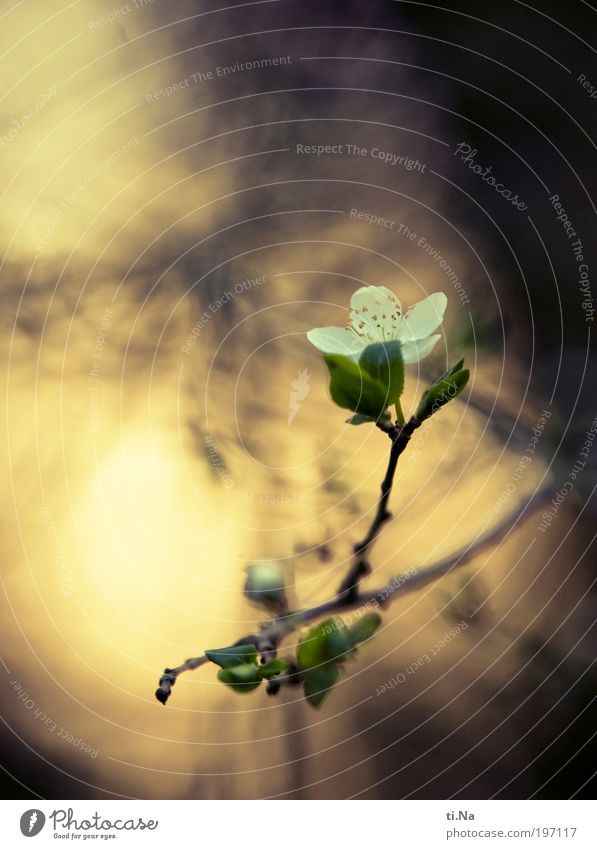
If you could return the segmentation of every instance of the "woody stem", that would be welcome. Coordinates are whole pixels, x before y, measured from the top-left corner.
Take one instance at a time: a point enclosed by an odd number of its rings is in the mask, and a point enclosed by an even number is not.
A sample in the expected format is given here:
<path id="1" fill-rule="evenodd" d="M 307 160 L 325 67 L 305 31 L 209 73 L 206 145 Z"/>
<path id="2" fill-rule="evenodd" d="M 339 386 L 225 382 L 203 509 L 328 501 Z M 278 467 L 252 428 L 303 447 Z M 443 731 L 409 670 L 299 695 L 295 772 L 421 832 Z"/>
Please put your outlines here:
<path id="1" fill-rule="evenodd" d="M 387 469 L 381 485 L 381 493 L 377 504 L 377 508 L 374 518 L 367 534 L 361 541 L 356 543 L 353 550 L 354 556 L 352 564 L 346 576 L 339 587 L 337 593 L 338 597 L 357 598 L 359 589 L 359 581 L 370 572 L 368 557 L 369 550 L 384 525 L 391 517 L 388 504 L 392 489 L 396 470 L 399 458 L 407 446 L 413 432 L 421 423 L 412 416 L 407 423 L 400 425 L 385 425 L 378 423 L 378 427 L 386 433 L 392 441 Z"/>

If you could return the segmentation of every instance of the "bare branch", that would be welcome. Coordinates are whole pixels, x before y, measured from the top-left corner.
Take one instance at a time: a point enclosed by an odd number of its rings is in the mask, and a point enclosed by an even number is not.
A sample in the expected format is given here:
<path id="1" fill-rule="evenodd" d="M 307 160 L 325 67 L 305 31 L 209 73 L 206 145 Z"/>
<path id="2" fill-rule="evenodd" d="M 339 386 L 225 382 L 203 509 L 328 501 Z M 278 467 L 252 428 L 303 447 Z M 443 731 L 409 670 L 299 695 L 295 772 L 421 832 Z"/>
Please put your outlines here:
<path id="1" fill-rule="evenodd" d="M 207 657 L 204 655 L 203 656 L 188 659 L 178 667 L 170 669 L 166 668 L 160 679 L 158 688 L 155 693 L 156 697 L 164 706 L 171 693 L 172 688 L 179 674 L 185 671 L 193 670 L 209 662 Z"/>
<path id="2" fill-rule="evenodd" d="M 399 458 L 407 446 L 413 432 L 421 424 L 413 417 L 401 427 L 396 425 L 384 426 L 378 423 L 378 427 L 388 434 L 392 442 L 387 470 L 381 485 L 381 493 L 374 518 L 367 535 L 354 546 L 354 559 L 350 569 L 337 591 L 337 595 L 347 600 L 356 600 L 359 592 L 359 583 L 361 579 L 370 573 L 371 569 L 368 560 L 369 549 L 379 534 L 384 524 L 390 519 L 392 514 L 388 509 L 388 504 L 392 489 L 395 474 Z"/>

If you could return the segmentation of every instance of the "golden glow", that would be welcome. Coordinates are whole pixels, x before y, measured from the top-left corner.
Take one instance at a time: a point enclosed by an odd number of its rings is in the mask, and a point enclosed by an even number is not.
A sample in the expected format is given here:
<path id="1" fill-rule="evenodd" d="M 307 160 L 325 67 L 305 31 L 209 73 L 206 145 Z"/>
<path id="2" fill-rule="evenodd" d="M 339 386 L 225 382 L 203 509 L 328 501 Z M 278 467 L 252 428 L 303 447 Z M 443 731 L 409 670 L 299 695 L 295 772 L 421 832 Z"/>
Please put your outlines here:
<path id="1" fill-rule="evenodd" d="M 8 685 L 3 696 L 9 726 L 51 765 L 77 777 L 66 795 L 185 796 L 268 795 L 323 777 L 332 769 L 325 751 L 360 729 L 349 713 L 335 723 L 329 718 L 355 704 L 398 666 L 418 655 L 446 629 L 437 605 L 449 596 L 445 585 L 392 607 L 388 628 L 339 692 L 329 713 L 315 716 L 288 698 L 238 698 L 217 684 L 213 668 L 180 677 L 166 710 L 153 697 L 160 671 L 208 648 L 225 644 L 257 627 L 255 611 L 242 601 L 243 563 L 254 557 L 288 557 L 301 602 L 323 599 L 336 584 L 376 497 L 388 447 L 376 431 L 347 427 L 328 398 L 321 358 L 303 339 L 308 327 L 340 323 L 339 308 L 362 282 L 384 283 L 399 290 L 405 304 L 448 284 L 422 252 L 412 259 L 409 273 L 381 253 L 383 234 L 370 230 L 365 240 L 346 216 L 307 217 L 301 208 L 348 210 L 354 198 L 345 185 L 321 186 L 310 199 L 293 182 L 266 195 L 242 195 L 244 188 L 278 180 L 282 158 L 260 159 L 261 152 L 289 146 L 266 122 L 287 119 L 286 101 L 242 106 L 167 123 L 220 97 L 217 89 L 198 89 L 151 104 L 145 96 L 197 69 L 181 51 L 188 29 L 175 28 L 137 39 L 160 24 L 159 3 L 94 29 L 88 22 L 110 11 L 110 3 L 18 3 L 0 23 L 8 52 L 0 65 L 5 93 L 0 109 L 4 137 L 52 85 L 57 92 L 0 148 L 6 181 L 0 212 L 6 252 L 1 281 L 12 310 L 1 339 L 9 364 L 3 465 L 11 475 L 2 497 L 4 602 L 0 625 Z M 499 465 L 498 441 L 483 433 L 484 418 L 455 404 L 432 430 L 415 462 L 402 464 L 394 500 L 399 524 L 389 528 L 375 549 L 375 581 L 446 554 L 484 526 L 512 468 Z M 237 281 L 261 275 L 268 281 L 210 312 L 208 323 L 190 354 L 180 352 L 203 311 Z M 360 737 L 336 748 L 333 760 L 342 794 L 350 793 L 350 764 L 371 753 L 371 746 Z M 289 391 L 299 369 L 310 372 L 311 390 L 289 427 Z M 259 121 L 270 127 L 199 146 L 206 137 Z M 498 582 L 512 565 L 502 554 L 483 571 L 483 582 Z M 322 563 L 312 554 L 292 561 L 295 550 L 312 548 L 328 539 L 334 558 Z M 40 794 L 60 793 L 65 777 L 51 767 Z M 515 598 L 524 583 L 519 573 L 501 592 Z M 363 708 L 376 724 L 387 710 L 371 703 Z M 285 213 L 241 228 L 238 223 L 273 211 Z M 538 458 L 524 481 L 530 487 L 543 472 Z M 289 160 L 288 180 L 299 180 L 302 164 Z M 472 665 L 484 670 L 489 653 L 481 648 Z M 421 389 L 414 375 L 404 411 Z M 94 756 L 69 741 L 69 735 L 98 752 Z M 210 434 L 224 468 L 206 448 Z M 392 214 L 399 219 L 402 201 L 394 196 Z M 45 767 L 30 753 L 32 773 Z M 458 326 L 458 300 L 448 319 Z M 411 220 L 428 220 L 418 207 Z M 245 154 L 246 162 L 220 166 Z M 469 445 L 476 460 L 467 468 Z M 415 687 L 428 685 L 422 672 Z"/>

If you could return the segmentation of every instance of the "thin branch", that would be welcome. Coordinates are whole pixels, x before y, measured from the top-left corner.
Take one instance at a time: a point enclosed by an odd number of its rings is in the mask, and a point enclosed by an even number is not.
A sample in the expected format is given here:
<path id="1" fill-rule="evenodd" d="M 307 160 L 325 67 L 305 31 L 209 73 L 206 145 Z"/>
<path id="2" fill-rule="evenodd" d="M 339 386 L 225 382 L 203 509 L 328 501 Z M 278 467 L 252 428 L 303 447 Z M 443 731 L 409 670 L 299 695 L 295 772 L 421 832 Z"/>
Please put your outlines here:
<path id="1" fill-rule="evenodd" d="M 392 442 L 387 470 L 381 485 L 381 494 L 378 501 L 376 513 L 367 535 L 354 545 L 354 559 L 351 568 L 339 587 L 337 592 L 337 596 L 345 599 L 355 600 L 358 596 L 360 580 L 370 573 L 371 569 L 368 560 L 369 549 L 379 534 L 384 524 L 390 519 L 392 514 L 388 509 L 388 504 L 392 489 L 395 474 L 399 458 L 407 446 L 413 432 L 421 423 L 413 417 L 401 427 L 395 425 L 385 426 L 378 423 L 378 427 L 388 434 Z"/>
<path id="2" fill-rule="evenodd" d="M 386 607 L 398 597 L 428 584 L 461 567 L 487 549 L 498 543 L 511 531 L 515 529 L 521 519 L 525 520 L 549 501 L 553 489 L 548 485 L 524 500 L 515 512 L 507 516 L 467 546 L 421 571 L 413 570 L 394 577 L 385 587 L 364 593 L 356 594 L 345 593 L 314 607 L 291 613 L 277 619 L 265 626 L 259 634 L 242 638 L 237 644 L 248 642 L 255 644 L 259 654 L 271 657 L 272 647 L 277 648 L 282 640 L 296 629 L 330 614 L 346 612 L 352 609 L 365 609 L 373 606 Z M 204 655 L 190 659 L 175 669 L 165 669 L 155 696 L 162 704 L 166 703 L 178 675 L 185 671 L 194 669 L 208 662 L 208 658 Z"/>
<path id="3" fill-rule="evenodd" d="M 193 670 L 209 662 L 208 656 L 204 655 L 199 657 L 187 659 L 183 664 L 175 668 L 166 668 L 159 681 L 159 686 L 155 694 L 157 698 L 164 706 L 171 693 L 171 690 L 179 674 L 183 672 Z"/>

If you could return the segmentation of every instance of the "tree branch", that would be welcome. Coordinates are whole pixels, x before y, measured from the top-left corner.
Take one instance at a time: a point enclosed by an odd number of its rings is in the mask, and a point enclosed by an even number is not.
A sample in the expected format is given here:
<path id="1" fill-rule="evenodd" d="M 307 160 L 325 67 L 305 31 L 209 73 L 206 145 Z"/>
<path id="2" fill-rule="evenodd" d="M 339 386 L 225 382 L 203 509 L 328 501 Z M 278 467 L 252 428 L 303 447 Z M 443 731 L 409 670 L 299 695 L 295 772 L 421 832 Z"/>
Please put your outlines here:
<path id="1" fill-rule="evenodd" d="M 244 637 L 236 644 L 253 643 L 261 655 L 269 658 L 285 637 L 300 627 L 330 614 L 346 612 L 352 609 L 365 609 L 373 606 L 386 607 L 399 596 L 424 586 L 461 567 L 487 549 L 501 541 L 510 531 L 514 530 L 521 519 L 525 519 L 548 502 L 553 493 L 549 484 L 542 489 L 526 498 L 515 511 L 477 538 L 474 542 L 423 570 L 411 570 L 395 577 L 384 587 L 364 593 L 351 594 L 347 592 L 319 605 L 280 617 L 264 627 L 259 634 Z M 179 673 L 197 668 L 208 662 L 208 658 L 204 655 L 189 659 L 177 668 L 164 670 L 155 697 L 165 705 Z M 365 540 L 370 536 L 371 530 Z"/>
<path id="2" fill-rule="evenodd" d="M 209 659 L 204 655 L 199 657 L 187 659 L 183 664 L 175 668 L 166 668 L 159 681 L 159 686 L 155 693 L 156 697 L 164 706 L 171 693 L 171 690 L 179 674 L 185 671 L 189 671 L 197 668 L 209 662 Z"/>
<path id="3" fill-rule="evenodd" d="M 409 421 L 400 427 L 396 425 L 384 425 L 378 422 L 378 427 L 389 435 L 392 442 L 387 470 L 381 485 L 381 494 L 378 501 L 376 513 L 367 535 L 359 542 L 354 545 L 354 558 L 351 568 L 339 587 L 336 596 L 349 600 L 354 600 L 358 596 L 360 580 L 371 572 L 371 568 L 368 559 L 369 549 L 379 534 L 382 527 L 391 517 L 392 513 L 388 509 L 388 504 L 391 493 L 398 460 L 408 444 L 412 434 L 421 423 L 412 416 Z"/>

